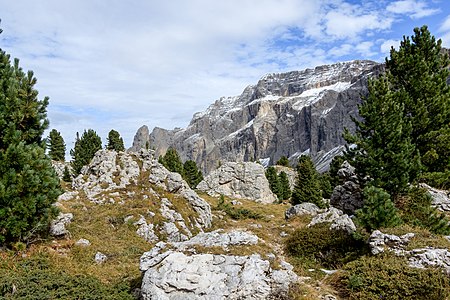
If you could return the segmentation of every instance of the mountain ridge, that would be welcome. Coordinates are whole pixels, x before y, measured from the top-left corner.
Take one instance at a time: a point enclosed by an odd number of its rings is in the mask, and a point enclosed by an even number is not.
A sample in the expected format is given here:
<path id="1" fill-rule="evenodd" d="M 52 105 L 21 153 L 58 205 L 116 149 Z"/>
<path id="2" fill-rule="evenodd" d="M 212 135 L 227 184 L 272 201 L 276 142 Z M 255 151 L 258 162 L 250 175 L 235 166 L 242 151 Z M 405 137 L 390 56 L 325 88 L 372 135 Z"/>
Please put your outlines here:
<path id="1" fill-rule="evenodd" d="M 144 146 L 143 141 L 148 142 L 155 150 L 157 156 L 164 154 L 168 147 L 175 147 L 183 160 L 192 159 L 207 173 L 217 167 L 219 161 L 250 161 L 261 160 L 272 164 L 282 156 L 287 156 L 293 161 L 302 154 L 311 154 L 319 170 L 325 170 L 331 159 L 344 145 L 342 134 L 344 127 L 354 131 L 354 126 L 350 116 L 357 116 L 357 105 L 361 100 L 361 95 L 367 94 L 367 78 L 378 74 L 383 71 L 384 65 L 379 63 L 367 60 L 358 60 L 320 66 L 310 69 L 280 73 L 270 73 L 265 75 L 254 85 L 247 86 L 239 96 L 222 97 L 210 105 L 205 111 L 195 113 L 188 126 L 184 129 L 176 128 L 171 130 L 155 127 L 147 137 L 146 126 L 141 127 L 136 134 L 131 150 L 135 151 Z"/>

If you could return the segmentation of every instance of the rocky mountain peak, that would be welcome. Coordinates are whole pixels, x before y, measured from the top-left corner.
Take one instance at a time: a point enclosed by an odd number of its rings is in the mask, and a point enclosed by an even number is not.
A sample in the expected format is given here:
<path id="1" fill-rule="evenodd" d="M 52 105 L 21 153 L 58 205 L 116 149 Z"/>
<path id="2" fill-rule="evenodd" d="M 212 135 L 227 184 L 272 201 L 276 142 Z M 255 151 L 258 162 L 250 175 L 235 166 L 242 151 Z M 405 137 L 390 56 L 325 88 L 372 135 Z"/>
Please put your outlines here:
<path id="1" fill-rule="evenodd" d="M 168 147 L 175 147 L 183 160 L 193 159 L 207 173 L 218 167 L 220 161 L 254 161 L 262 159 L 272 164 L 283 155 L 294 161 L 302 154 L 310 154 L 321 170 L 325 170 L 333 156 L 339 153 L 344 143 L 342 136 L 343 128 L 355 129 L 350 116 L 357 116 L 357 105 L 361 100 L 361 96 L 367 92 L 367 78 L 382 71 L 383 65 L 372 61 L 358 60 L 321 66 L 311 69 L 281 73 L 273 73 L 265 75 L 254 85 L 247 86 L 240 96 L 222 97 L 209 106 L 206 110 L 195 114 L 187 128 L 183 129 L 170 130 L 155 128 L 149 135 L 150 146 L 155 148 L 157 156 L 164 154 Z M 144 146 L 138 142 L 133 144 L 134 150 Z"/>

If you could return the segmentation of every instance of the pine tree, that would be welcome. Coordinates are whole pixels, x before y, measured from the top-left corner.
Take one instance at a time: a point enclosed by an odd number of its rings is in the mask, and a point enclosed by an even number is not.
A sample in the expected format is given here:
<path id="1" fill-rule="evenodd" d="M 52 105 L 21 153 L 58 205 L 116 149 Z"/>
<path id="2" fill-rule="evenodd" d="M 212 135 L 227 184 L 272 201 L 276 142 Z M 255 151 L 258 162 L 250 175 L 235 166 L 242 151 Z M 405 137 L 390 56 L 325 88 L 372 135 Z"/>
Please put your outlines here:
<path id="1" fill-rule="evenodd" d="M 68 166 L 65 166 L 62 179 L 63 179 L 63 181 L 67 182 L 71 182 L 72 180 L 70 172 Z"/>
<path id="2" fill-rule="evenodd" d="M 117 152 L 121 151 L 125 151 L 124 143 L 123 140 L 118 131 L 112 129 L 108 134 L 107 144 L 106 149 L 111 150 L 117 151 Z"/>
<path id="3" fill-rule="evenodd" d="M 30 70 L 26 75 L 19 66 L 18 58 L 11 63 L 10 56 L 0 49 L 0 243 L 5 245 L 18 241 L 29 242 L 32 235 L 47 229 L 50 221 L 58 212 L 52 204 L 56 202 L 57 197 L 62 193 L 57 175 L 52 167 L 50 159 L 44 154 L 45 142 L 42 138 L 44 131 L 48 126 L 46 111 L 49 99 L 37 100 L 38 93 L 35 89 L 36 79 Z"/>
<path id="4" fill-rule="evenodd" d="M 184 178 L 191 188 L 195 188 L 203 179 L 203 177 L 202 173 L 198 168 L 195 162 L 191 160 L 187 160 L 184 164 L 183 166 L 184 174 Z"/>
<path id="5" fill-rule="evenodd" d="M 289 161 L 287 157 L 285 156 L 281 156 L 279 160 L 276 163 L 276 165 L 285 166 L 285 167 L 289 167 Z"/>
<path id="6" fill-rule="evenodd" d="M 183 175 L 183 163 L 182 163 L 177 151 L 173 148 L 170 147 L 167 151 L 165 155 L 160 157 L 159 162 L 165 166 L 168 170 L 172 172 L 176 172 L 182 175 Z"/>
<path id="7" fill-rule="evenodd" d="M 278 177 L 280 188 L 282 192 L 281 195 L 281 200 L 286 200 L 290 198 L 292 193 L 290 188 L 290 184 L 289 181 L 287 174 L 283 171 L 282 170 L 278 176 Z"/>
<path id="8" fill-rule="evenodd" d="M 269 167 L 268 167 L 265 173 L 267 179 L 269 183 L 269 186 L 272 192 L 277 196 L 279 200 L 282 200 L 282 190 L 281 190 L 279 181 L 276 169 L 272 166 L 271 166 Z"/>
<path id="9" fill-rule="evenodd" d="M 47 143 L 49 150 L 48 155 L 50 156 L 52 160 L 61 161 L 65 161 L 65 157 L 66 147 L 64 140 L 60 133 L 56 129 L 52 129 L 49 134 L 48 141 L 47 139 Z"/>
<path id="10" fill-rule="evenodd" d="M 400 99 L 404 107 L 404 115 L 412 125 L 411 135 L 412 141 L 423 158 L 423 163 L 429 172 L 443 172 L 450 171 L 450 143 L 447 143 L 450 139 L 450 88 L 446 81 L 449 75 L 448 68 L 450 61 L 447 55 L 442 52 L 441 40 L 436 41 L 429 31 L 426 25 L 422 27 L 414 29 L 414 35 L 410 37 L 404 37 L 398 50 L 391 48 L 390 58 L 386 60 L 387 75 L 392 88 L 397 91 L 404 91 L 407 96 Z"/>
<path id="11" fill-rule="evenodd" d="M 373 180 L 372 185 L 382 188 L 394 196 L 405 191 L 409 183 L 417 177 L 420 167 L 419 156 L 411 140 L 411 121 L 405 117 L 404 98 L 408 97 L 404 90 L 393 91 L 386 75 L 377 79 L 369 81 L 369 94 L 358 108 L 362 121 L 354 120 L 357 126 L 355 135 L 350 135 L 347 131 L 344 135 L 347 143 L 357 145 L 351 149 L 347 146 L 346 158 L 356 169 L 357 174 L 362 178 L 368 177 Z"/>
<path id="12" fill-rule="evenodd" d="M 363 191 L 364 207 L 356 211 L 357 220 L 361 225 L 369 231 L 381 228 L 394 227 L 402 223 L 402 222 L 393 203 L 390 198 L 390 195 L 383 189 L 372 186 L 367 186 Z"/>
<path id="13" fill-rule="evenodd" d="M 321 190 L 317 172 L 309 156 L 302 155 L 299 159 L 297 167 L 296 166 L 298 177 L 297 175 L 297 180 L 293 190 L 291 200 L 293 206 L 300 203 L 309 202 L 316 204 L 319 208 L 324 208 L 325 204 L 322 199 Z"/>
<path id="14" fill-rule="evenodd" d="M 90 163 L 95 154 L 98 150 L 102 149 L 102 143 L 101 139 L 94 130 L 90 129 L 87 132 L 86 129 L 80 139 L 78 132 L 77 131 L 77 135 L 74 148 L 70 152 L 72 159 L 71 165 L 72 165 L 74 175 L 80 174 L 82 167 Z"/>

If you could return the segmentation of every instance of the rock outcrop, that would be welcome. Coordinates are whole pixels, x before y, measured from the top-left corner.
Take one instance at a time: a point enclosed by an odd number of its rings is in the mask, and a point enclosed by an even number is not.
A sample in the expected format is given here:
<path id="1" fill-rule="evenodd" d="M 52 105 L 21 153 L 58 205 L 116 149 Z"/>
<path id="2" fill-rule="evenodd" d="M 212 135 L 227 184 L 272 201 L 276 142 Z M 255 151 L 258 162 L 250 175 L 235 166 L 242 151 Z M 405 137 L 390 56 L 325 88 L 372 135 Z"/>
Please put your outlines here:
<path id="1" fill-rule="evenodd" d="M 405 250 L 411 239 L 413 239 L 415 235 L 414 233 L 409 233 L 399 236 L 389 234 L 385 234 L 378 230 L 376 230 L 371 235 L 369 239 L 369 244 L 372 254 L 376 255 L 388 251 L 398 256 L 406 257 L 408 260 L 409 266 L 419 268 L 441 268 L 448 274 L 450 274 L 450 252 L 448 249 L 444 249 L 429 247 L 409 250 Z"/>
<path id="2" fill-rule="evenodd" d="M 447 191 L 434 188 L 426 184 L 422 183 L 419 185 L 423 188 L 427 189 L 428 192 L 432 198 L 432 202 L 431 205 L 441 211 L 446 212 L 450 211 L 450 191 Z"/>
<path id="3" fill-rule="evenodd" d="M 73 218 L 73 214 L 71 213 L 59 213 L 59 214 L 56 219 L 51 222 L 50 229 L 50 234 L 53 236 L 58 237 L 62 237 L 69 233 L 65 226 L 71 223 L 71 222 Z"/>
<path id="4" fill-rule="evenodd" d="M 140 260 L 140 268 L 144 275 L 142 280 L 141 293 L 142 299 L 162 300 L 175 299 L 279 299 L 287 294 L 290 283 L 296 282 L 299 277 L 292 271 L 293 267 L 287 263 L 281 262 L 281 268 L 277 270 L 271 268 L 269 261 L 262 259 L 260 255 L 239 256 L 212 254 L 195 254 L 189 255 L 179 250 L 195 245 L 201 245 L 207 247 L 217 246 L 224 247 L 257 242 L 257 237 L 243 232 L 236 232 L 224 233 L 214 232 L 199 235 L 190 241 L 172 244 L 176 249 L 171 249 L 164 243 L 160 242 L 151 250 L 143 254 Z"/>
<path id="5" fill-rule="evenodd" d="M 333 207 L 330 208 L 316 215 L 307 226 L 310 227 L 322 223 L 330 223 L 330 230 L 341 230 L 345 231 L 350 234 L 354 233 L 356 231 L 356 227 L 351 218 L 346 214 L 345 214 L 340 210 Z"/>
<path id="6" fill-rule="evenodd" d="M 216 196 L 223 195 L 234 198 L 247 199 L 265 203 L 272 203 L 277 200 L 277 199 L 270 189 L 269 184 L 265 176 L 265 171 L 262 165 L 251 162 L 242 162 L 238 163 L 234 162 L 227 162 L 212 172 L 201 182 L 196 186 L 198 190 L 206 192 L 212 196 Z"/>
<path id="7" fill-rule="evenodd" d="M 349 214 L 354 214 L 355 211 L 363 206 L 363 200 L 361 186 L 359 181 L 355 173 L 355 168 L 350 165 L 346 160 L 338 171 L 338 177 L 342 180 L 343 184 L 336 186 L 334 189 L 330 199 L 330 204 L 335 207 Z"/>
<path id="8" fill-rule="evenodd" d="M 183 160 L 191 159 L 201 166 L 202 170 L 207 174 L 217 167 L 218 161 L 253 161 L 264 159 L 274 163 L 283 155 L 294 161 L 302 154 L 310 154 L 321 170 L 326 170 L 333 156 L 339 153 L 344 142 L 342 135 L 344 127 L 354 131 L 355 125 L 351 120 L 351 116 L 357 116 L 357 106 L 360 102 L 361 96 L 367 92 L 367 77 L 377 74 L 383 70 L 383 65 L 370 61 L 353 61 L 318 67 L 301 71 L 269 74 L 260 79 L 256 85 L 248 86 L 239 96 L 221 98 L 211 105 L 203 112 L 196 113 L 186 129 L 167 130 L 155 127 L 149 136 L 151 147 L 155 147 L 157 156 L 165 153 L 168 147 L 175 147 Z M 145 147 L 145 132 L 140 129 L 134 142 L 133 149 Z"/>
<path id="9" fill-rule="evenodd" d="M 141 215 L 135 216 L 131 215 L 126 217 L 124 222 L 129 222 L 136 227 L 136 234 L 150 243 L 158 242 L 161 237 L 170 242 L 178 242 L 185 241 L 193 236 L 192 232 L 198 232 L 210 227 L 212 218 L 210 205 L 197 195 L 182 178 L 180 174 L 171 172 L 153 158 L 153 151 L 142 149 L 137 153 L 108 151 L 110 150 L 99 150 L 95 155 L 90 164 L 82 169 L 81 174 L 73 180 L 72 185 L 74 191 L 63 194 L 59 200 L 63 202 L 75 197 L 79 197 L 80 193 L 85 194 L 88 200 L 98 204 L 121 204 L 129 198 L 136 197 L 136 192 L 129 190 L 129 186 L 133 186 L 135 191 L 139 181 L 140 195 L 144 201 L 151 196 L 153 200 L 153 211 L 149 211 L 145 216 Z M 152 189 L 152 185 L 170 193 L 177 199 L 183 199 L 177 208 L 168 198 L 162 197 Z M 186 211 L 185 215 L 179 212 L 182 210 Z M 153 223 L 158 220 L 157 224 Z"/>

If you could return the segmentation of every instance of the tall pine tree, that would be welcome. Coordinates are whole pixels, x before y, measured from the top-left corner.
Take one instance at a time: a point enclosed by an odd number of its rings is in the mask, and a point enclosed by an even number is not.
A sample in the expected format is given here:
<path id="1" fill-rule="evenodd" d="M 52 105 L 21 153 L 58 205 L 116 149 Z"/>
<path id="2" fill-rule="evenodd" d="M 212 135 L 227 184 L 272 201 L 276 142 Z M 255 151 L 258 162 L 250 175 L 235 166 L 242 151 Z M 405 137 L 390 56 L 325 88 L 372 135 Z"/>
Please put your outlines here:
<path id="1" fill-rule="evenodd" d="M 184 174 L 183 165 L 177 151 L 174 148 L 170 147 L 167 151 L 165 155 L 160 157 L 159 162 L 165 166 L 168 170 L 172 172 L 176 172 L 182 175 Z"/>
<path id="2" fill-rule="evenodd" d="M 72 156 L 72 160 L 71 164 L 73 169 L 73 173 L 76 175 L 80 174 L 82 167 L 90 163 L 95 154 L 98 150 L 102 149 L 102 143 L 101 139 L 94 130 L 90 129 L 87 132 L 86 129 L 80 139 L 78 132 L 77 131 L 77 135 L 74 148 L 69 152 Z"/>
<path id="3" fill-rule="evenodd" d="M 297 169 L 297 180 L 292 193 L 291 201 L 293 205 L 306 202 L 310 202 L 316 204 L 319 208 L 324 208 L 325 204 L 322 199 L 320 181 L 319 183 L 318 174 L 310 157 L 309 156 L 301 155 L 299 159 L 296 169 Z"/>
<path id="4" fill-rule="evenodd" d="M 350 135 L 347 131 L 344 136 L 348 143 L 357 146 L 353 148 L 347 148 L 346 159 L 355 167 L 358 174 L 362 179 L 368 177 L 373 181 L 372 185 L 384 189 L 392 195 L 396 195 L 406 190 L 408 183 L 417 177 L 420 168 L 419 157 L 411 140 L 411 121 L 405 117 L 405 106 L 403 102 L 407 95 L 403 90 L 394 91 L 386 75 L 377 79 L 369 81 L 369 94 L 359 107 L 359 111 L 362 121 L 354 120 L 357 126 L 355 135 Z"/>
<path id="5" fill-rule="evenodd" d="M 113 129 L 108 133 L 107 144 L 106 149 L 111 150 L 118 151 L 116 152 L 122 151 L 126 150 L 125 149 L 123 140 L 118 131 L 117 131 Z"/>
<path id="6" fill-rule="evenodd" d="M 282 192 L 280 188 L 280 185 L 276 169 L 272 166 L 269 166 L 266 171 L 265 174 L 266 177 L 269 183 L 269 186 L 272 192 L 277 196 L 279 200 L 282 200 Z"/>
<path id="7" fill-rule="evenodd" d="M 60 133 L 56 129 L 52 129 L 49 134 L 48 140 L 47 141 L 47 145 L 49 150 L 48 155 L 50 156 L 52 160 L 61 161 L 65 161 L 65 157 L 66 147 L 64 140 Z"/>
<path id="8" fill-rule="evenodd" d="M 414 28 L 414 35 L 410 37 L 404 37 L 398 50 L 391 48 L 390 57 L 386 59 L 387 77 L 393 90 L 405 92 L 406 96 L 399 99 L 404 106 L 404 115 L 412 125 L 411 136 L 412 142 L 419 151 L 427 171 L 432 172 L 450 172 L 450 88 L 446 81 L 449 75 L 448 67 L 450 63 L 448 56 L 442 52 L 441 41 L 432 36 L 427 27 Z"/>
<path id="9" fill-rule="evenodd" d="M 20 68 L 18 58 L 11 63 L 10 56 L 0 49 L 0 244 L 9 244 L 16 241 L 29 241 L 33 234 L 47 229 L 50 221 L 57 213 L 53 204 L 61 193 L 58 177 L 51 165 L 51 161 L 45 154 L 45 141 L 41 138 L 48 125 L 46 117 L 46 110 L 48 103 L 47 96 L 42 100 L 37 99 L 38 93 L 35 89 L 36 79 L 31 71 L 25 72 Z"/>
<path id="10" fill-rule="evenodd" d="M 281 200 L 286 200 L 290 198 L 292 193 L 290 187 L 288 176 L 285 171 L 281 171 L 278 176 L 278 179 L 281 192 Z"/>
<path id="11" fill-rule="evenodd" d="M 198 168 L 195 162 L 196 161 L 188 160 L 184 163 L 183 168 L 183 170 L 184 178 L 191 188 L 195 188 L 203 179 L 203 177 L 202 173 Z"/>

